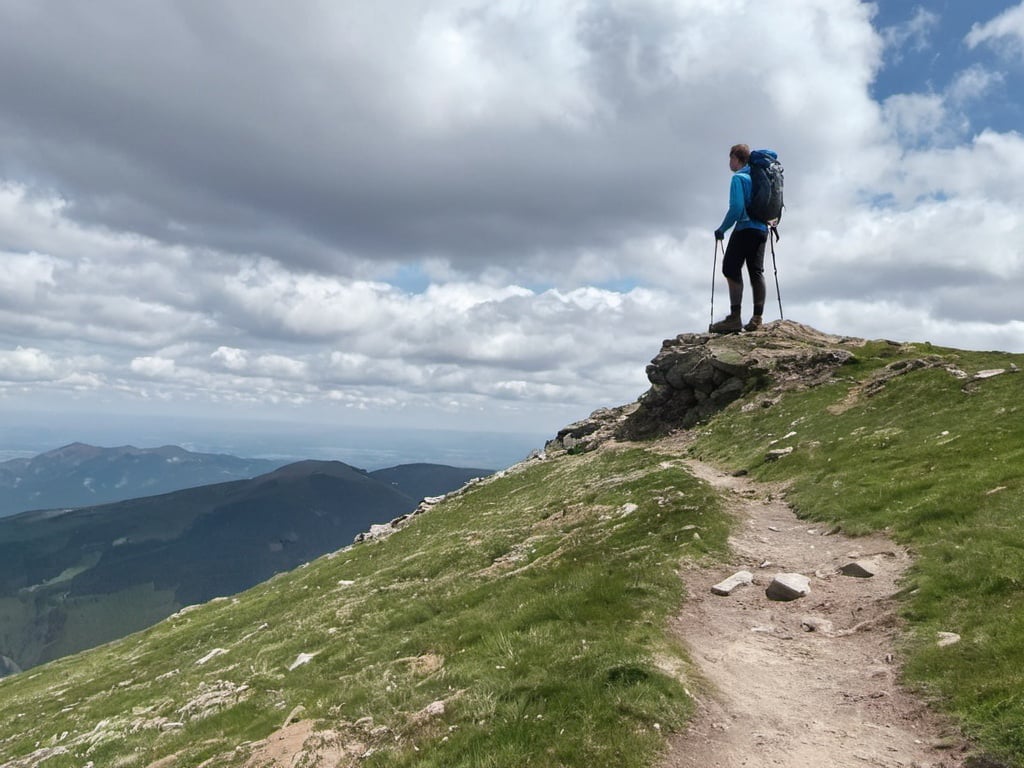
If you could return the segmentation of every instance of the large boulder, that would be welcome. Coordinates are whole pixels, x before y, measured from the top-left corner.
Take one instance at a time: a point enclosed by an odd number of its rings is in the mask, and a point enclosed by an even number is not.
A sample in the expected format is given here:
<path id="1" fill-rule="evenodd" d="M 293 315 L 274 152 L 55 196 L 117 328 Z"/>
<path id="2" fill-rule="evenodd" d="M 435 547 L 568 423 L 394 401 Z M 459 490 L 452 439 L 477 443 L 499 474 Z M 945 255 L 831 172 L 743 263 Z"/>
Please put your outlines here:
<path id="1" fill-rule="evenodd" d="M 663 342 L 661 350 L 646 368 L 651 388 L 639 398 L 636 408 L 624 422 L 620 436 L 632 439 L 654 436 L 701 423 L 731 403 L 759 389 L 806 387 L 826 381 L 836 368 L 853 359 L 851 348 L 864 344 L 862 340 L 832 336 L 792 321 L 777 321 L 764 326 L 758 332 L 725 335 L 701 334 L 683 334 Z"/>
<path id="2" fill-rule="evenodd" d="M 779 390 L 811 387 L 828 380 L 836 369 L 854 358 L 852 350 L 864 344 L 863 340 L 829 335 L 792 321 L 777 321 L 766 325 L 756 332 L 724 335 L 686 333 L 664 341 L 661 349 L 645 370 L 652 387 L 635 402 L 618 408 L 597 410 L 588 418 L 565 427 L 545 446 L 545 450 L 588 451 L 612 439 L 642 439 L 693 427 L 734 402 L 761 390 Z"/>

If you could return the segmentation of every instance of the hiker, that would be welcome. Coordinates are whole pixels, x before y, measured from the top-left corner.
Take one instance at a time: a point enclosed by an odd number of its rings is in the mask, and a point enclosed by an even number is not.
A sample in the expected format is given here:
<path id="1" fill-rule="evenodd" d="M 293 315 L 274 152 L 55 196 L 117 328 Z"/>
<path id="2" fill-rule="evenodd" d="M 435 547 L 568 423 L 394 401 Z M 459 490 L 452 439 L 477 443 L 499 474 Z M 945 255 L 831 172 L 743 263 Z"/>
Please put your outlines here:
<path id="1" fill-rule="evenodd" d="M 761 326 L 766 293 L 763 269 L 765 243 L 768 236 L 768 227 L 765 222 L 753 220 L 746 214 L 751 195 L 751 183 L 749 163 L 751 152 L 747 144 L 737 144 L 730 149 L 729 165 L 733 173 L 730 186 L 729 208 L 720 226 L 714 234 L 717 241 L 723 241 L 727 230 L 736 225 L 728 240 L 721 270 L 728 282 L 730 301 L 730 314 L 721 321 L 712 323 L 709 330 L 713 333 L 734 333 L 742 330 L 755 331 Z M 753 313 L 749 322 L 744 326 L 741 317 L 741 308 L 743 292 L 742 269 L 745 263 L 747 269 L 753 296 Z"/>

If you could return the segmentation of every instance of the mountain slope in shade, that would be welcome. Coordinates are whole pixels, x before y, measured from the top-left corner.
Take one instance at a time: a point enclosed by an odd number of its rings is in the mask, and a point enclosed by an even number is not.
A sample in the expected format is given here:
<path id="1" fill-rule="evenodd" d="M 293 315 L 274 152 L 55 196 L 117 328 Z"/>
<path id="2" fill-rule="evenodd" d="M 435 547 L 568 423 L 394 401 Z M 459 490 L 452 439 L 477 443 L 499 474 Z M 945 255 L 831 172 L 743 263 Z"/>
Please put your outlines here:
<path id="1" fill-rule="evenodd" d="M 82 507 L 165 493 L 197 486 L 251 478 L 278 468 L 282 462 L 260 459 L 246 459 L 228 455 L 195 453 L 176 446 L 142 449 L 129 446 L 106 448 L 79 443 L 73 443 L 37 456 L 0 462 L 0 517 L 28 510 Z"/>
<path id="2" fill-rule="evenodd" d="M 303 461 L 250 480 L 216 484 L 156 496 L 69 511 L 35 511 L 0 519 L 0 653 L 22 669 L 140 630 L 186 605 L 238 592 L 307 561 L 351 543 L 357 533 L 411 511 L 418 501 L 388 484 L 341 462 Z"/>

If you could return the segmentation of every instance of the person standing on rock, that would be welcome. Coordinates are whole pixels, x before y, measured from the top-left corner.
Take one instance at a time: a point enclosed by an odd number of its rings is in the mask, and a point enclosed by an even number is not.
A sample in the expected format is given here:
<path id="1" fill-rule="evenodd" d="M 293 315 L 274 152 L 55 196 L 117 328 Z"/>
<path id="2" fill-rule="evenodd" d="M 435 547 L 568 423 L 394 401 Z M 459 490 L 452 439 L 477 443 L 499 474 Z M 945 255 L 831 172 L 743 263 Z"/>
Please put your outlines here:
<path id="1" fill-rule="evenodd" d="M 711 325 L 709 330 L 714 333 L 734 333 L 742 330 L 753 331 L 761 327 L 766 293 L 763 268 L 765 244 L 768 236 L 768 225 L 764 222 L 753 220 L 748 216 L 747 211 L 751 196 L 751 183 L 749 163 L 751 152 L 747 144 L 737 144 L 730 149 L 729 166 L 733 173 L 730 186 L 729 207 L 721 224 L 714 234 L 717 241 L 723 241 L 727 230 L 736 225 L 730 236 L 723 260 L 722 271 L 727 280 L 730 299 L 730 313 L 726 318 Z M 742 269 L 746 265 L 753 295 L 753 314 L 749 322 L 744 326 L 741 317 L 743 290 Z"/>

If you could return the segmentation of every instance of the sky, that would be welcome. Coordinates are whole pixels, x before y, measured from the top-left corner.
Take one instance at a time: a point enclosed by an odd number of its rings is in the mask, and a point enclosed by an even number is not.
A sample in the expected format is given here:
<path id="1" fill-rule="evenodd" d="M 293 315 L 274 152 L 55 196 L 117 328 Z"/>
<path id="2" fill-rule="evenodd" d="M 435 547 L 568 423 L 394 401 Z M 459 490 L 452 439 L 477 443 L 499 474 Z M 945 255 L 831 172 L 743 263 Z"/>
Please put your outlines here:
<path id="1" fill-rule="evenodd" d="M 786 168 L 786 206 L 775 256 L 767 255 L 769 298 L 765 319 L 789 318 L 835 334 L 1024 352 L 1024 2 L 797 0 L 585 0 L 494 2 L 482 0 L 304 0 L 287 4 L 262 0 L 0 0 L 0 452 L 50 440 L 167 437 L 208 447 L 248 431 L 334 434 L 377 428 L 546 436 L 597 408 L 631 402 L 648 387 L 644 368 L 667 337 L 706 330 L 711 314 L 714 238 L 728 203 L 730 145 L 774 148 Z M 715 320 L 727 311 L 721 275 L 715 282 Z"/>

